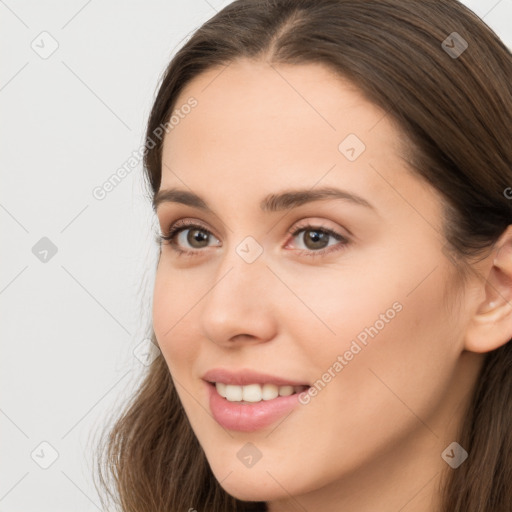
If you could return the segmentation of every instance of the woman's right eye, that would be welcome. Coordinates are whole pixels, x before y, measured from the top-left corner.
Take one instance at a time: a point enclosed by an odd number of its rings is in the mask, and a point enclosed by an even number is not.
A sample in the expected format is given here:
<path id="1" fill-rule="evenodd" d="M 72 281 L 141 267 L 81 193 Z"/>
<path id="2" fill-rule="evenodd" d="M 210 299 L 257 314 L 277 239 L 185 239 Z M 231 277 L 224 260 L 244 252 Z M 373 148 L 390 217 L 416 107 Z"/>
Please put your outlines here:
<path id="1" fill-rule="evenodd" d="M 185 253 L 191 255 L 198 254 L 198 250 L 208 246 L 212 238 L 220 244 L 220 240 L 219 242 L 210 231 L 199 225 L 191 223 L 180 223 L 170 227 L 167 233 L 158 237 L 161 243 L 167 242 L 170 247 L 175 251 L 181 254 Z"/>

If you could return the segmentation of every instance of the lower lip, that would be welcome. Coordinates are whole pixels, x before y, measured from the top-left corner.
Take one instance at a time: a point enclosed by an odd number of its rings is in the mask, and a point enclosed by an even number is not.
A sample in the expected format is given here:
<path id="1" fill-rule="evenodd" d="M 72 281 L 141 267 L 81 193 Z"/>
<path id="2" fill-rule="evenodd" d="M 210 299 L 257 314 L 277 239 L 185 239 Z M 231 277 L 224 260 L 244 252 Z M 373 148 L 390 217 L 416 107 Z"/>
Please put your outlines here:
<path id="1" fill-rule="evenodd" d="M 209 394 L 209 403 L 210 409 L 215 420 L 225 429 L 238 431 L 249 432 L 255 431 L 269 426 L 288 413 L 299 404 L 299 393 L 287 396 L 280 396 L 271 400 L 263 400 L 259 402 L 249 403 L 232 402 L 219 395 L 214 384 L 206 383 Z"/>

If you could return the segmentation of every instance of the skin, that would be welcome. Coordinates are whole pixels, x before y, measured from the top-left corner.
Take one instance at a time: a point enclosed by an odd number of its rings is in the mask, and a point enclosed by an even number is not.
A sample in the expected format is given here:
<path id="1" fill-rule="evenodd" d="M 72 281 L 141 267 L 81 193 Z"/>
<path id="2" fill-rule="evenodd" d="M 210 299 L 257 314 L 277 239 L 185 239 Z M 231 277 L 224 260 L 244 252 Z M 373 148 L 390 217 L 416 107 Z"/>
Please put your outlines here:
<path id="1" fill-rule="evenodd" d="M 507 231 L 494 252 L 481 260 L 462 291 L 455 268 L 443 250 L 441 196 L 411 171 L 402 155 L 401 135 L 384 112 L 366 100 L 352 84 L 318 64 L 294 66 L 242 60 L 202 73 L 181 92 L 176 109 L 192 95 L 199 104 L 164 137 L 162 189 L 177 187 L 197 193 L 213 208 L 213 215 L 183 204 L 165 203 L 158 208 L 158 222 L 163 233 L 178 219 L 196 220 L 211 233 L 208 247 L 190 245 L 183 231 L 179 241 L 182 249 L 196 251 L 196 256 L 178 255 L 166 241 L 162 246 L 154 287 L 153 320 L 155 334 L 192 427 L 219 482 L 228 493 L 242 500 L 267 501 L 271 511 L 434 512 L 438 504 L 438 484 L 450 469 L 440 455 L 454 440 L 485 354 L 512 338 L 510 313 L 511 231 Z M 299 405 L 288 417 L 264 430 L 247 433 L 224 430 L 211 416 L 202 374 L 213 367 L 248 368 L 312 384 L 322 377 L 362 330 L 372 325 L 398 301 L 403 307 L 307 405 Z M 280 212 L 261 212 L 259 204 L 263 196 L 293 188 L 313 189 L 330 185 L 363 196 L 375 209 L 336 199 L 317 201 Z M 346 247 L 329 237 L 329 245 L 340 249 L 312 257 L 297 251 L 315 252 L 305 243 L 306 230 L 293 237 L 289 229 L 308 224 L 332 229 L 350 240 Z M 367 148 L 354 162 L 348 160 L 337 148 L 346 135 L 355 133 Z M 263 253 L 250 265 L 234 249 L 249 235 L 263 248 Z M 245 468 L 236 455 L 247 442 L 253 443 L 263 456 L 252 468 Z"/>

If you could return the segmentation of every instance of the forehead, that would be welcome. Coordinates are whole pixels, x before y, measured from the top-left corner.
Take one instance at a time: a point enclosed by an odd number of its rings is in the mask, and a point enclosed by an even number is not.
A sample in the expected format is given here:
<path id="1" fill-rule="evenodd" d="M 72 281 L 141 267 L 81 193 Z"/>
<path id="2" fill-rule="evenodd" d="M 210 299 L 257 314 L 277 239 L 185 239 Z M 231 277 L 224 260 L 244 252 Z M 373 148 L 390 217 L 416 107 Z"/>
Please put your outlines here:
<path id="1" fill-rule="evenodd" d="M 296 133 L 317 131 L 322 135 L 342 136 L 347 129 L 358 131 L 360 135 L 370 130 L 380 121 L 384 121 L 381 129 L 376 131 L 377 135 L 387 134 L 392 138 L 398 134 L 391 133 L 390 119 L 383 119 L 386 113 L 376 105 L 366 100 L 361 91 L 349 81 L 321 64 L 279 65 L 264 62 L 241 59 L 224 66 L 210 69 L 202 73 L 189 82 L 176 100 L 175 110 L 179 110 L 192 95 L 199 103 L 187 117 L 194 120 L 194 131 L 201 130 L 200 135 L 214 134 L 218 136 L 221 128 L 230 135 L 234 132 L 240 135 L 256 135 L 249 123 L 254 123 L 260 137 L 266 133 L 269 139 L 278 132 L 288 131 L 292 127 Z M 184 134 L 187 127 L 191 124 L 181 117 L 181 130 L 172 130 Z M 289 121 L 296 121 L 292 126 Z"/>
<path id="2" fill-rule="evenodd" d="M 197 103 L 193 109 L 183 109 L 178 121 L 165 137 L 163 151 L 162 188 L 179 184 L 180 176 L 197 185 L 215 177 L 217 182 L 228 188 L 244 185 L 254 190 L 279 187 L 293 183 L 312 186 L 327 174 L 324 185 L 339 183 L 340 177 L 354 185 L 363 185 L 367 188 L 382 186 L 382 182 L 365 169 L 370 161 L 377 162 L 380 167 L 403 165 L 399 157 L 401 135 L 384 111 L 366 99 L 352 83 L 321 64 L 281 65 L 242 59 L 225 66 L 212 68 L 194 78 L 184 89 L 176 100 L 175 113 L 193 97 Z M 346 150 L 354 146 L 357 158 L 353 160 L 347 158 Z"/>

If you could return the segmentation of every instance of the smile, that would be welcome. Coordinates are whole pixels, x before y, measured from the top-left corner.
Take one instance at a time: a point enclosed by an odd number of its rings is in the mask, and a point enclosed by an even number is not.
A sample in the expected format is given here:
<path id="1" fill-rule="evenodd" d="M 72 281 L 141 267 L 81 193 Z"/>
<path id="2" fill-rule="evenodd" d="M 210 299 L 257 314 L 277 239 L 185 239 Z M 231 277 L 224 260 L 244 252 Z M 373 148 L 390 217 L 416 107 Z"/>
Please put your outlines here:
<path id="1" fill-rule="evenodd" d="M 276 399 L 278 397 L 288 396 L 300 393 L 308 389 L 308 386 L 290 386 L 292 385 L 278 386 L 270 383 L 262 384 L 257 383 L 241 386 L 216 382 L 215 385 L 217 391 L 220 396 L 231 402 L 250 403 L 254 403 Z"/>
<path id="2" fill-rule="evenodd" d="M 300 404 L 299 397 L 301 392 L 307 390 L 309 386 L 278 386 L 271 384 L 251 384 L 243 386 L 218 383 L 204 382 L 207 388 L 209 408 L 213 417 L 217 423 L 225 429 L 243 432 L 251 432 L 263 429 L 270 426 L 289 414 Z"/>

